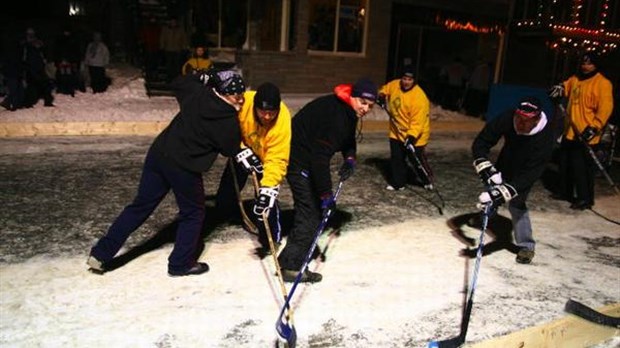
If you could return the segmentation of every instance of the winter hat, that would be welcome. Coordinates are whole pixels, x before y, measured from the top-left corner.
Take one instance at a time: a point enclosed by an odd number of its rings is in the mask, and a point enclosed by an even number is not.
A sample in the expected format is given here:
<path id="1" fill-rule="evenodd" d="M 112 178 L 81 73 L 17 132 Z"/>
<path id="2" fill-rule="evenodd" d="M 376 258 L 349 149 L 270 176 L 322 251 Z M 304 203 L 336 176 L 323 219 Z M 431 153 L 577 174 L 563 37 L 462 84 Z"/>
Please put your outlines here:
<path id="1" fill-rule="evenodd" d="M 258 108 L 264 110 L 278 110 L 280 107 L 281 98 L 280 97 L 280 92 L 277 86 L 271 83 L 267 82 L 259 86 L 256 93 L 254 97 L 254 105 Z"/>
<path id="2" fill-rule="evenodd" d="M 414 78 L 414 70 L 412 65 L 407 65 L 403 67 L 403 71 L 402 75 L 405 76 L 412 78 Z"/>
<path id="3" fill-rule="evenodd" d="M 527 118 L 531 118 L 536 117 L 540 115 L 542 107 L 539 99 L 534 97 L 525 97 L 519 104 L 519 105 L 515 111 L 517 115 Z"/>
<path id="4" fill-rule="evenodd" d="M 580 62 L 581 63 L 589 63 L 598 67 L 599 63 L 599 58 L 597 54 L 589 52 L 591 53 L 586 53 L 582 55 Z"/>
<path id="5" fill-rule="evenodd" d="M 226 95 L 236 94 L 240 94 L 244 92 L 246 88 L 243 80 L 240 75 L 235 72 L 230 70 L 216 72 L 214 82 L 215 88 L 218 93 Z"/>
<path id="6" fill-rule="evenodd" d="M 355 83 L 352 88 L 352 92 L 351 97 L 358 97 L 374 101 L 377 99 L 378 94 L 376 85 L 368 79 L 362 78 Z"/>

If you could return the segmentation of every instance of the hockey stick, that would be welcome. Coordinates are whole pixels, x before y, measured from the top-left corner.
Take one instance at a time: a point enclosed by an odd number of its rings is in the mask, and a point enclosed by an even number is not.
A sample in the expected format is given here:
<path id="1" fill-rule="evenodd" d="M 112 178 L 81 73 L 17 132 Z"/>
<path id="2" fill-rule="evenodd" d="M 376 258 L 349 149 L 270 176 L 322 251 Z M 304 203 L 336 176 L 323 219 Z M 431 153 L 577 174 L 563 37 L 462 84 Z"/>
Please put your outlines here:
<path id="1" fill-rule="evenodd" d="M 460 332 L 458 336 L 446 340 L 429 342 L 428 348 L 454 348 L 462 346 L 464 344 L 468 328 L 472 310 L 474 294 L 476 288 L 478 275 L 481 261 L 484 244 L 484 237 L 488 225 L 488 221 L 493 208 L 491 203 L 487 203 L 484 207 L 482 214 L 482 225 L 479 242 L 476 255 L 476 260 L 473 272 L 467 300 L 461 322 Z"/>
<path id="2" fill-rule="evenodd" d="M 435 185 L 430 175 L 416 154 L 415 149 L 412 144 L 406 148 L 411 152 L 414 159 L 416 163 L 415 164 L 418 169 L 424 176 L 426 180 L 430 186 L 430 190 L 434 192 L 440 200 L 441 204 L 440 206 L 437 206 L 440 215 L 443 215 L 443 209 L 445 206 L 445 202 L 443 198 L 440 194 Z M 393 127 L 395 131 L 394 132 L 399 139 L 397 140 L 404 142 L 400 137 L 398 131 L 402 131 L 397 125 L 391 114 L 390 114 L 385 105 L 380 105 L 381 107 L 386 113 L 390 122 L 391 127 Z"/>
<path id="3" fill-rule="evenodd" d="M 253 223 L 246 213 L 243 205 L 243 201 L 241 196 L 236 170 L 233 163 L 231 159 L 229 159 L 228 162 L 232 177 L 233 177 L 233 181 L 238 203 L 240 210 L 243 222 L 250 232 L 254 234 L 258 234 L 257 227 Z"/>
<path id="4" fill-rule="evenodd" d="M 617 195 L 620 195 L 620 190 L 615 183 L 611 178 L 598 158 L 591 147 L 586 140 L 582 138 L 581 134 L 578 132 L 577 128 L 570 119 L 568 121 L 575 134 L 575 137 L 579 139 L 586 149 L 588 153 L 600 171 L 604 176 Z M 560 109 L 565 116 L 567 116 L 566 110 L 562 104 L 558 104 Z"/>
<path id="5" fill-rule="evenodd" d="M 586 320 L 598 324 L 618 328 L 620 328 L 620 317 L 613 317 L 599 312 L 581 303 L 571 299 L 566 302 L 564 310 L 569 313 L 573 314 Z"/>
<path id="6" fill-rule="evenodd" d="M 441 202 L 441 206 L 438 206 L 438 208 L 440 215 L 443 215 L 443 209 L 445 206 L 445 202 L 433 181 L 432 177 L 425 168 L 423 164 L 418 157 L 416 153 L 415 149 L 413 145 L 409 144 L 407 148 L 412 154 L 417 166 L 418 170 L 422 172 L 430 186 L 430 190 L 434 192 Z"/>
<path id="7" fill-rule="evenodd" d="M 315 233 L 314 239 L 301 267 L 287 296 L 286 297 L 285 302 L 280 312 L 276 325 L 276 330 L 280 337 L 287 341 L 289 348 L 294 348 L 296 344 L 296 340 L 297 336 L 295 328 L 291 322 L 285 321 L 283 319 L 290 305 L 290 302 L 297 287 L 311 260 L 319 238 L 327 225 L 327 223 L 333 212 L 332 209 L 327 209 L 324 213 L 321 221 Z M 343 181 L 341 177 L 333 197 L 333 201 L 336 202 L 343 185 Z"/>

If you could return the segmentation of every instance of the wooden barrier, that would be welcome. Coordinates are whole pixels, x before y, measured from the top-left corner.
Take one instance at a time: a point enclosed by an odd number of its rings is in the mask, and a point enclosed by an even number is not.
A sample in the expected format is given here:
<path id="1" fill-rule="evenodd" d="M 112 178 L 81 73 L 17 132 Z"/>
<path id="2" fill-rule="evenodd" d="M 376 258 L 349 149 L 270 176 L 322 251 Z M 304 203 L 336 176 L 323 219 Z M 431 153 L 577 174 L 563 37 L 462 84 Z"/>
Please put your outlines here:
<path id="1" fill-rule="evenodd" d="M 546 324 L 532 327 L 503 336 L 465 346 L 469 348 L 578 348 L 590 347 L 606 341 L 614 337 L 620 337 L 620 330 L 616 328 L 600 325 L 591 322 L 571 314 Z M 597 309 L 600 313 L 615 317 L 620 317 L 620 302 Z"/>

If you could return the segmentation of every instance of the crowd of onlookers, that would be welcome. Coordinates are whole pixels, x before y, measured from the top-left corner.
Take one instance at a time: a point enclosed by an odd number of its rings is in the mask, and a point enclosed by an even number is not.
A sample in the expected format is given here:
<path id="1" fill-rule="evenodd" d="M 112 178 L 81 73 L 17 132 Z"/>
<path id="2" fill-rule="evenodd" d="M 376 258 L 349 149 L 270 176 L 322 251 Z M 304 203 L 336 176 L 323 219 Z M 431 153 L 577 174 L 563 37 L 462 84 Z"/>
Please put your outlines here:
<path id="1" fill-rule="evenodd" d="M 28 28 L 23 36 L 17 37 L 7 42 L 1 65 L 4 84 L 3 90 L 4 98 L 0 104 L 4 108 L 13 111 L 34 106 L 42 99 L 45 107 L 53 107 L 53 92 L 75 96 L 76 91 L 86 92 L 88 87 L 95 93 L 105 92 L 111 81 L 106 75 L 106 67 L 109 63 L 110 53 L 99 32 L 93 32 L 91 40 L 84 48 L 69 27 L 63 29 L 59 36 L 54 40 L 53 45 L 49 45 L 37 36 L 36 31 L 32 28 Z"/>

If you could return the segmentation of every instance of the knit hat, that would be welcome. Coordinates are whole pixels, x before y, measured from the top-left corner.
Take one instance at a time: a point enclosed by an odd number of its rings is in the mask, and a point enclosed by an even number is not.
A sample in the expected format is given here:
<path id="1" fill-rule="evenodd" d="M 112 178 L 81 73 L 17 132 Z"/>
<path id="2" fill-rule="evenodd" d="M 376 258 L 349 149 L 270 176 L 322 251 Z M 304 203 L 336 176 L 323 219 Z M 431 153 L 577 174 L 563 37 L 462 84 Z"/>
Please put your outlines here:
<path id="1" fill-rule="evenodd" d="M 412 65 L 407 65 L 403 67 L 403 71 L 402 75 L 405 76 L 412 78 L 414 78 L 414 70 Z"/>
<path id="2" fill-rule="evenodd" d="M 278 87 L 271 83 L 267 82 L 259 86 L 256 93 L 254 97 L 254 103 L 255 107 L 264 110 L 279 110 L 280 106 L 281 99 L 280 94 Z"/>
<path id="3" fill-rule="evenodd" d="M 351 97 L 358 97 L 374 101 L 377 99 L 378 92 L 377 87 L 373 82 L 366 78 L 362 78 L 355 83 L 352 88 L 352 92 Z"/>
<path id="4" fill-rule="evenodd" d="M 215 88 L 218 93 L 226 95 L 236 94 L 240 94 L 244 92 L 246 88 L 243 80 L 240 75 L 233 71 L 229 70 L 216 72 L 214 82 Z"/>
<path id="5" fill-rule="evenodd" d="M 540 115 L 542 107 L 539 99 L 534 97 L 525 97 L 519 104 L 519 105 L 515 111 L 517 115 L 527 118 L 531 118 L 536 117 Z"/>

